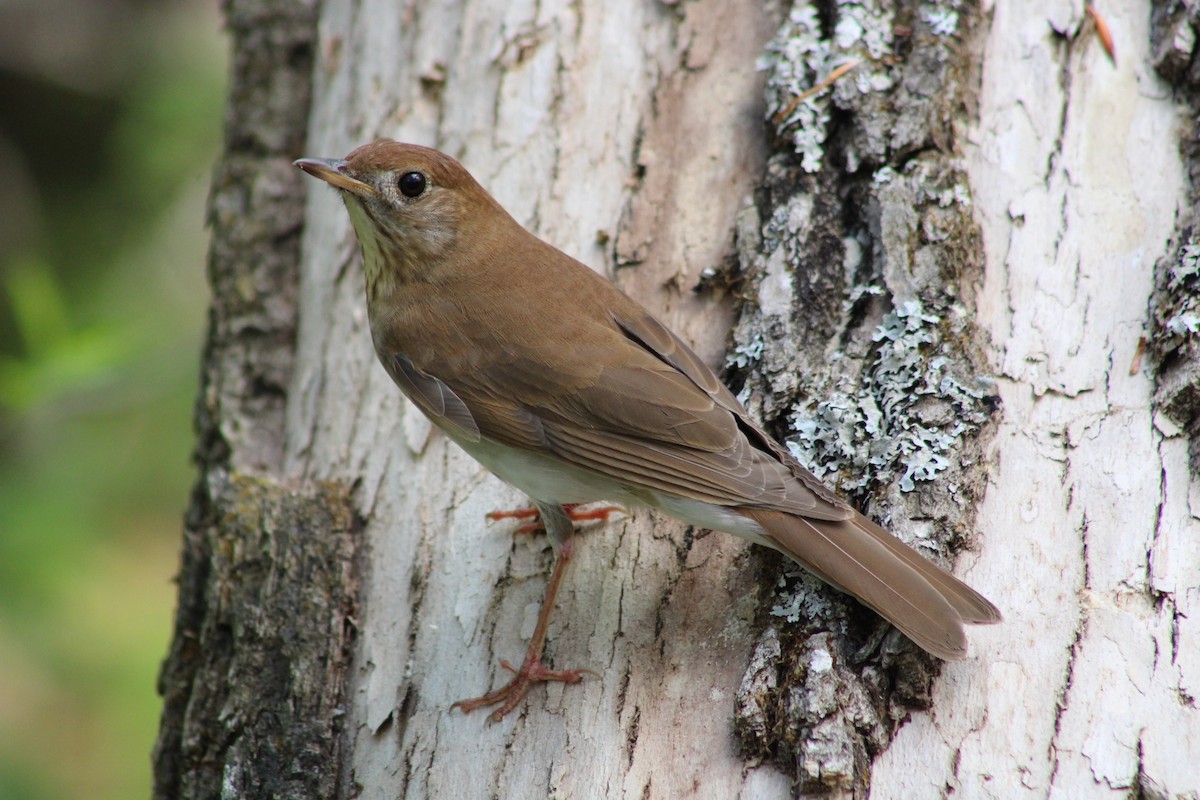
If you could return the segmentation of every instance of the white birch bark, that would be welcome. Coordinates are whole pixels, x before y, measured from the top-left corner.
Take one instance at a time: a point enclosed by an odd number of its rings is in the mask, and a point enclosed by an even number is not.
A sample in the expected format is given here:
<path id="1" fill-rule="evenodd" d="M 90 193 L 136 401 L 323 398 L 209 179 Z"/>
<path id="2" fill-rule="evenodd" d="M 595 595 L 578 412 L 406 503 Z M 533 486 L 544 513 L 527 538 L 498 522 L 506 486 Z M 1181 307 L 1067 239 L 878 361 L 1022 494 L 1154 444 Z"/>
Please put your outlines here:
<path id="1" fill-rule="evenodd" d="M 1005 405 L 974 555 L 958 571 L 1005 609 L 1005 625 L 972 632 L 972 659 L 946 667 L 936 683 L 931 711 L 914 715 L 876 762 L 870 793 L 877 797 L 1128 797 L 1134 784 L 1200 793 L 1200 713 L 1197 708 L 1200 542 L 1185 438 L 1151 410 L 1152 374 L 1128 370 L 1147 324 L 1154 265 L 1171 231 L 1185 179 L 1175 140 L 1178 109 L 1146 63 L 1148 11 L 1126 0 L 1102 10 L 1117 33 L 1118 67 L 1110 66 L 1098 46 L 1063 42 L 1080 25 L 1082 10 L 1071 4 L 997 3 L 982 48 L 984 83 L 967 163 L 988 261 L 977 305 Z M 535 687 L 520 711 L 496 726 L 448 708 L 507 679 L 497 660 L 521 658 L 551 563 L 545 540 L 510 537 L 507 526 L 484 527 L 484 513 L 524 501 L 434 432 L 389 382 L 370 349 L 356 243 L 334 192 L 312 188 L 306 221 L 296 373 L 288 405 L 287 471 L 296 476 L 358 480 L 369 558 L 347 724 L 353 750 L 350 781 L 367 797 L 789 797 L 789 778 L 739 759 L 728 719 L 753 642 L 752 622 L 764 590 L 741 542 L 642 514 L 585 533 L 551 627 L 547 656 L 554 667 L 588 667 L 601 675 L 575 686 Z M 308 155 L 339 156 L 377 134 L 432 145 L 458 156 L 519 221 L 594 268 L 612 275 L 617 259 L 641 263 L 616 275 L 620 284 L 717 364 L 728 327 L 729 310 L 690 293 L 701 272 L 729 254 L 735 212 L 761 172 L 760 83 L 753 63 L 772 30 L 763 10 L 706 0 L 680 5 L 644 2 L 400 4 L 366 0 L 358 4 L 328 3 L 323 13 Z"/>
<path id="2" fill-rule="evenodd" d="M 584 534 L 551 626 L 548 659 L 555 667 L 589 667 L 601 676 L 574 686 L 535 687 L 519 711 L 498 725 L 448 709 L 454 701 L 477 695 L 507 679 L 498 659 L 521 659 L 552 560 L 544 537 L 512 537 L 510 525 L 484 526 L 484 513 L 525 502 L 437 433 L 389 382 L 370 349 L 357 251 L 345 213 L 331 191 L 312 191 L 306 222 L 297 369 L 289 404 L 288 469 L 310 478 L 358 478 L 369 549 L 360 643 L 347 725 L 353 744 L 352 779 L 366 797 L 716 797 L 780 795 L 789 782 L 769 768 L 754 769 L 737 758 L 729 723 L 733 695 L 750 652 L 756 588 L 739 540 L 715 534 L 691 545 L 682 525 L 642 513 Z M 653 260 L 617 280 L 717 364 L 729 326 L 730 310 L 692 295 L 701 273 L 731 253 L 734 215 L 762 169 L 761 84 L 754 62 L 771 31 L 761 10 L 749 6 L 732 15 L 716 0 L 681 5 L 628 0 L 599 3 L 330 4 L 324 9 L 309 144 L 313 155 L 339 156 L 379 134 L 434 146 L 458 157 L 519 221 L 595 269 L 612 275 L 615 250 L 627 261 Z"/>
<path id="3" fill-rule="evenodd" d="M 984 45 L 980 115 L 969 136 L 967 167 L 986 246 L 986 280 L 978 299 L 979 320 L 993 338 L 989 356 L 1005 406 L 987 492 L 979 517 L 979 555 L 964 576 L 1003 606 L 1005 624 L 973 635 L 974 660 L 945 668 L 935 689 L 933 710 L 907 724 L 875 767 L 872 797 L 1056 798 L 1183 797 L 1200 793 L 1200 713 L 1195 704 L 1200 661 L 1200 508 L 1185 436 L 1152 408 L 1153 369 L 1130 373 L 1141 336 L 1147 336 L 1155 267 L 1174 228 L 1187 181 L 1178 146 L 1180 110 L 1148 63 L 1150 11 L 1146 4 L 1125 0 L 1100 6 L 1116 37 L 1117 65 L 1112 65 L 1092 34 L 1067 45 L 1061 34 L 1080 30 L 1084 11 L 1073 3 L 995 3 Z"/>

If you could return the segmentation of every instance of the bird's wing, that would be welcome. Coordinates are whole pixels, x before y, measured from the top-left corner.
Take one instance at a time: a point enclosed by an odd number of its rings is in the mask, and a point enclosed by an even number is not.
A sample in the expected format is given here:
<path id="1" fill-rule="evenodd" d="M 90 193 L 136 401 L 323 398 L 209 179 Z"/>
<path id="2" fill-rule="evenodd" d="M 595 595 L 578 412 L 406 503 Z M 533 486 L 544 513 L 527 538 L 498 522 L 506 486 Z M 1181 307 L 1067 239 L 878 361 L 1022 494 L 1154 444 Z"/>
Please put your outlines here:
<path id="1" fill-rule="evenodd" d="M 435 422 L 460 436 L 465 429 L 477 436 L 556 457 L 569 464 L 594 471 L 636 492 L 644 489 L 727 506 L 750 505 L 830 520 L 849 519 L 852 509 L 791 460 L 773 440 L 750 422 L 732 394 L 689 348 L 647 314 L 637 309 L 592 326 L 589 335 L 578 337 L 579 351 L 571 365 L 549 379 L 544 358 L 524 348 L 514 348 L 486 363 L 475 361 L 469 369 L 447 369 L 441 376 L 437 365 L 428 365 L 401 386 Z"/>
<path id="2" fill-rule="evenodd" d="M 436 424 L 457 437 L 470 442 L 477 442 L 481 439 L 480 431 L 472 413 L 464 401 L 442 380 L 417 368 L 408 357 L 400 353 L 391 353 L 384 362 L 385 369 L 406 395 Z"/>
<path id="3" fill-rule="evenodd" d="M 683 342 L 673 333 L 642 308 L 633 306 L 611 316 L 625 335 L 655 357 L 675 367 L 699 388 L 718 406 L 730 412 L 735 418 L 737 428 L 753 447 L 769 454 L 789 471 L 794 479 L 821 501 L 821 505 L 835 506 L 842 509 L 842 515 L 831 519 L 848 519 L 852 510 L 849 506 L 798 462 L 791 454 L 749 417 L 745 409 L 713 371 Z"/>

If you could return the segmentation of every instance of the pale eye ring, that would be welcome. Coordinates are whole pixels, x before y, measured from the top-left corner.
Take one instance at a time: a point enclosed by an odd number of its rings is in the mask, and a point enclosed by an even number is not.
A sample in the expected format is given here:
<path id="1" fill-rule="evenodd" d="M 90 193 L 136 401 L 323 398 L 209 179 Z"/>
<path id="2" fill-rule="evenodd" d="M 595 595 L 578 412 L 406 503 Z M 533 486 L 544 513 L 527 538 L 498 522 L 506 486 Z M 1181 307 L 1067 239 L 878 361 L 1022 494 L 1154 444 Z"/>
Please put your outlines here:
<path id="1" fill-rule="evenodd" d="M 415 171 L 412 171 L 401 174 L 397 180 L 397 187 L 402 195 L 409 198 L 415 198 L 421 195 L 425 191 L 427 184 L 427 179 L 423 173 Z"/>

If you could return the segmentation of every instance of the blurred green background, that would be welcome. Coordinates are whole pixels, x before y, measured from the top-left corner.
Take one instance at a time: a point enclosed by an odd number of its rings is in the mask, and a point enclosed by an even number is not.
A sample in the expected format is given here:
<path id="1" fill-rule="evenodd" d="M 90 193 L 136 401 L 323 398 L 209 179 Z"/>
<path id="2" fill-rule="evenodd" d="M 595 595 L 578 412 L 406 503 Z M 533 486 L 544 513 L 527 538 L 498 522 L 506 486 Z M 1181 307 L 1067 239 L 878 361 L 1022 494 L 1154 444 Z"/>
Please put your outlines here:
<path id="1" fill-rule="evenodd" d="M 153 686 L 170 634 L 182 514 L 193 478 L 191 421 L 207 302 L 204 208 L 211 165 L 219 149 L 228 56 L 216 1 L 0 0 L 0 799 L 146 798 L 151 788 L 149 759 L 161 706 Z"/>

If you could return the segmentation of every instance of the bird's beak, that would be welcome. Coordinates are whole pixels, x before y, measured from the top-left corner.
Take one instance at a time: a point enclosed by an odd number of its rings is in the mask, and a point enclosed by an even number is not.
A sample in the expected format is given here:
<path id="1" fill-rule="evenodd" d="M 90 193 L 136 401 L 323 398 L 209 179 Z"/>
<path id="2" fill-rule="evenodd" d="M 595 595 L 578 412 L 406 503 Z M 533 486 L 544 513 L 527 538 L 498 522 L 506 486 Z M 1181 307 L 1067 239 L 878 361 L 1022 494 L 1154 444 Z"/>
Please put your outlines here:
<path id="1" fill-rule="evenodd" d="M 292 163 L 310 175 L 325 181 L 334 187 L 365 197 L 375 197 L 379 194 L 371 185 L 350 176 L 345 172 L 347 165 L 347 161 L 336 159 L 314 158 L 301 158 Z"/>

